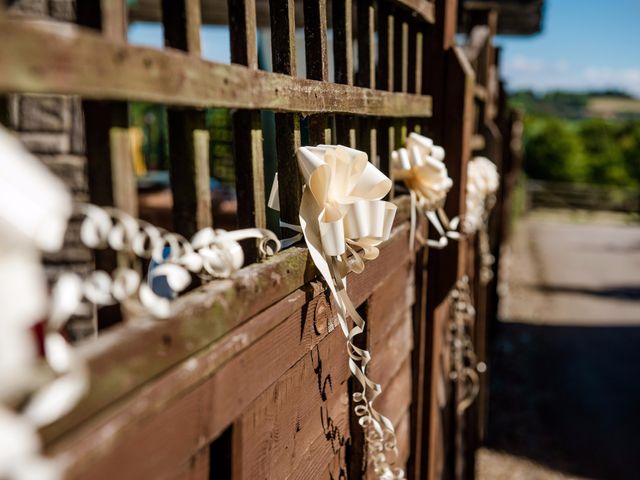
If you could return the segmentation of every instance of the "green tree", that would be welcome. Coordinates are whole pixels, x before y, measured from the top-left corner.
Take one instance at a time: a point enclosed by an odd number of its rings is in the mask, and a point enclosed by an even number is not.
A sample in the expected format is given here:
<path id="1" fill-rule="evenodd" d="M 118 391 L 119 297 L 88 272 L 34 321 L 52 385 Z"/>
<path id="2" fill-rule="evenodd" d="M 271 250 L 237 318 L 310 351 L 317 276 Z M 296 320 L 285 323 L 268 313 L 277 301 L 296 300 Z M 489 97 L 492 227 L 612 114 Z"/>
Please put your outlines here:
<path id="1" fill-rule="evenodd" d="M 619 127 L 617 123 L 599 119 L 588 119 L 580 123 L 579 133 L 584 149 L 588 183 L 625 186 L 634 183 L 627 171 L 622 148 L 618 139 Z"/>
<path id="2" fill-rule="evenodd" d="M 573 129 L 569 127 L 567 123 L 555 118 L 549 119 L 538 119 L 534 122 L 527 122 L 526 128 L 527 134 L 525 140 L 525 158 L 524 169 L 529 177 L 537 179 L 562 182 L 579 181 L 584 180 L 584 158 L 580 138 Z"/>

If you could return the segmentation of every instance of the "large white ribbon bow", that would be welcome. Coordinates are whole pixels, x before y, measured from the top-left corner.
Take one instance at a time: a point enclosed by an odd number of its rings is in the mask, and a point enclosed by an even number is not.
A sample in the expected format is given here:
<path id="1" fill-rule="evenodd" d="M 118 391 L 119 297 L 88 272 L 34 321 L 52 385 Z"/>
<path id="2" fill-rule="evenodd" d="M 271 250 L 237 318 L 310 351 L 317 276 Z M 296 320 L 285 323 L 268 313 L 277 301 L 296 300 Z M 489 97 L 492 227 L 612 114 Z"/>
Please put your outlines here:
<path id="1" fill-rule="evenodd" d="M 448 243 L 448 238 L 455 239 L 459 238 L 459 233 L 455 231 L 458 225 L 458 217 L 450 221 L 444 211 L 444 205 L 447 194 L 453 185 L 453 181 L 449 176 L 444 162 L 445 152 L 441 146 L 434 145 L 432 139 L 413 132 L 406 139 L 406 148 L 400 148 L 392 153 L 392 160 L 394 179 L 403 180 L 409 190 L 412 201 L 410 242 L 413 250 L 416 236 L 416 211 L 424 214 L 439 234 L 439 240 L 428 240 L 424 243 L 434 248 L 444 248 Z"/>
<path id="2" fill-rule="evenodd" d="M 381 392 L 381 386 L 368 378 L 366 370 L 371 358 L 369 351 L 356 347 L 354 338 L 365 330 L 365 321 L 357 312 L 346 291 L 346 274 L 350 271 L 361 272 L 364 268 L 364 259 L 375 259 L 379 255 L 378 245 L 389 238 L 397 206 L 382 200 L 393 186 L 390 179 L 368 162 L 367 153 L 341 146 L 320 145 L 316 147 L 301 147 L 297 153 L 298 162 L 306 184 L 300 207 L 300 218 L 301 228 L 311 256 L 316 266 L 326 281 L 336 301 L 339 323 L 346 338 L 350 370 L 362 388 L 353 394 L 355 404 L 354 411 L 365 431 L 368 444 L 369 460 L 376 475 L 382 479 L 404 479 L 404 470 L 392 467 L 388 455 L 390 451 L 397 455 L 396 438 L 392 422 L 374 409 L 373 402 Z M 348 251 L 356 261 L 349 262 Z M 353 326 L 348 325 L 347 317 L 352 318 Z"/>

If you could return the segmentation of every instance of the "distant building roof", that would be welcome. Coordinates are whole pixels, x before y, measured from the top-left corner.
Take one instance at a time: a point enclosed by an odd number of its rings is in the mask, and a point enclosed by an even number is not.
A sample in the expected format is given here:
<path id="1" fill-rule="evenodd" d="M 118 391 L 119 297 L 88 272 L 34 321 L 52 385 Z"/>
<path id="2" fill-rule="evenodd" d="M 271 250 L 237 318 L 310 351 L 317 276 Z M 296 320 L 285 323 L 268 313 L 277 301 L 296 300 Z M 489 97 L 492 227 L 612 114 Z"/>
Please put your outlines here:
<path id="1" fill-rule="evenodd" d="M 463 13 L 475 10 L 485 10 L 489 9 L 496 10 L 498 14 L 497 33 L 505 35 L 530 35 L 540 32 L 542 27 L 543 7 L 544 0 L 460 0 L 461 15 L 459 15 L 460 30 L 466 31 L 467 27 L 465 23 L 468 17 Z"/>

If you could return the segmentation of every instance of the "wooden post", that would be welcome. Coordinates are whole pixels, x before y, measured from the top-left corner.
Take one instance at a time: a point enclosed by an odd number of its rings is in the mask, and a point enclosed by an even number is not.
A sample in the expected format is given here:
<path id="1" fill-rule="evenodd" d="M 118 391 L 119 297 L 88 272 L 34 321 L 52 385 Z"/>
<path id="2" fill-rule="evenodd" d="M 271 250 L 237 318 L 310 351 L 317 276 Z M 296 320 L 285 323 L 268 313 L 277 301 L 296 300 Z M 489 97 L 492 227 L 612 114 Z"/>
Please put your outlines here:
<path id="1" fill-rule="evenodd" d="M 394 36 L 395 20 L 390 5 L 386 2 L 381 2 L 378 6 L 378 73 L 377 88 L 389 91 L 394 91 Z M 379 121 L 379 125 L 377 137 L 378 143 L 378 150 L 380 161 L 379 167 L 383 173 L 390 175 L 390 170 L 391 154 L 394 149 L 395 133 L 394 124 L 392 120 L 382 118 Z"/>
<path id="2" fill-rule="evenodd" d="M 375 10 L 373 0 L 357 0 L 357 31 L 358 63 L 357 84 L 362 87 L 371 88 L 376 88 L 375 51 Z M 359 129 L 358 148 L 368 153 L 369 159 L 374 165 L 379 166 L 377 146 L 377 133 L 374 120 L 368 117 L 361 117 L 359 120 Z"/>
<path id="3" fill-rule="evenodd" d="M 233 113 L 233 145 L 236 185 L 238 226 L 241 228 L 254 227 L 266 228 L 266 224 L 263 137 L 260 112 L 251 110 L 238 110 Z M 228 0 L 231 47 L 231 61 L 254 69 L 258 68 L 255 0 Z M 244 242 L 247 249 L 247 260 L 254 260 L 257 253 L 255 242 Z"/>
<path id="4" fill-rule="evenodd" d="M 211 226 L 211 196 L 209 188 L 202 188 L 203 179 L 209 180 L 208 143 L 203 141 L 208 133 L 205 128 L 205 112 L 192 109 L 168 108 L 170 173 L 173 198 L 173 229 L 189 238 L 199 229 Z M 200 56 L 200 0 L 163 0 L 162 5 L 165 46 L 185 51 L 194 56 Z M 196 147 L 195 140 L 200 138 L 200 144 Z"/>
<path id="5" fill-rule="evenodd" d="M 303 5 L 305 22 L 305 46 L 306 72 L 307 78 L 322 81 L 328 81 L 329 77 L 328 70 L 327 21 L 326 0 L 305 0 Z M 332 143 L 331 136 L 331 130 L 328 125 L 328 119 L 326 115 L 319 114 L 309 117 L 309 135 L 311 144 Z"/>
<path id="6" fill-rule="evenodd" d="M 296 152 L 300 144 L 300 136 L 299 115 L 294 113 L 275 113 L 276 133 L 276 148 L 278 156 L 278 176 L 279 180 L 280 216 L 282 221 L 293 224 L 299 224 L 298 214 L 302 190 L 302 179 L 297 165 Z M 293 0 L 270 0 L 271 37 L 272 45 L 273 71 L 292 76 L 296 76 L 295 33 L 295 6 Z"/>
<path id="7" fill-rule="evenodd" d="M 103 102 L 90 100 L 82 100 L 87 161 L 87 172 L 90 202 L 103 206 L 115 206 L 133 214 L 137 213 L 137 193 L 135 184 L 126 186 L 126 182 L 132 183 L 136 180 L 131 174 L 131 153 L 122 148 L 123 134 L 128 128 L 128 106 L 126 102 L 120 101 Z M 77 6 L 77 21 L 81 25 L 101 31 L 106 38 L 115 43 L 126 43 L 127 34 L 126 7 L 123 0 L 109 2 L 103 0 L 99 2 L 79 2 Z M 119 305 L 98 309 L 98 330 L 104 329 L 121 321 L 122 313 Z M 94 252 L 96 269 L 111 272 L 118 266 L 118 256 L 112 250 L 98 250 Z M 111 134 L 112 128 L 123 129 L 114 135 L 113 142 Z"/>

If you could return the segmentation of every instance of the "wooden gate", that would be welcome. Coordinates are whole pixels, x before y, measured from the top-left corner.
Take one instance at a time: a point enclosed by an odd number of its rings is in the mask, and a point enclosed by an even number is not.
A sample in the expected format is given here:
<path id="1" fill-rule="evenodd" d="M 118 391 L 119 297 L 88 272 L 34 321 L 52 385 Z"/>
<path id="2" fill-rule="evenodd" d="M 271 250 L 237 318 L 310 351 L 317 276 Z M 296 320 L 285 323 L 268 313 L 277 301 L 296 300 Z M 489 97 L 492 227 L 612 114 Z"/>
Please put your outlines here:
<path id="1" fill-rule="evenodd" d="M 44 94 L 81 97 L 90 200 L 100 205 L 114 205 L 136 216 L 138 199 L 129 143 L 127 102 L 142 101 L 167 106 L 173 229 L 187 236 L 218 221 L 212 217 L 209 187 L 209 141 L 204 114 L 206 108 L 231 109 L 238 227 L 280 227 L 267 222 L 265 164 L 265 132 L 261 112 L 274 112 L 281 221 L 297 224 L 302 185 L 294 153 L 303 144 L 337 143 L 361 149 L 389 176 L 391 154 L 412 130 L 427 133 L 447 150 L 447 166 L 454 183 L 445 208 L 452 217 L 464 212 L 467 160 L 483 132 L 474 130 L 474 100 L 496 94 L 474 79 L 482 72 L 455 43 L 458 7 L 456 0 L 226 0 L 101 0 L 76 2 L 75 22 L 57 22 L 16 15 L 11 8 L 0 7 L 0 91 L 3 95 Z M 229 279 L 203 284 L 176 300 L 173 317 L 160 322 L 130 308 L 100 313 L 102 325 L 119 324 L 76 346 L 91 370 L 90 390 L 73 411 L 42 431 L 47 454 L 63 463 L 67 478 L 117 479 L 311 479 L 368 478 L 363 433 L 353 413 L 345 340 L 336 324 L 335 307 L 301 243 L 257 264 L 254 245 L 246 245 L 250 264 Z M 368 324 L 363 345 L 373 354 L 368 374 L 384 387 L 376 405 L 396 426 L 399 448 L 398 466 L 407 468 L 409 478 L 446 478 L 456 471 L 450 459 L 462 453 L 452 442 L 457 421 L 452 415 L 456 386 L 449 381 L 445 332 L 449 316 L 448 292 L 462 275 L 473 272 L 476 247 L 473 238 L 435 252 L 409 250 L 409 199 L 404 195 L 393 199 L 399 208 L 392 236 L 362 274 L 348 276 L 349 295 Z M 231 65 L 201 59 L 200 29 L 204 21 L 225 24 L 229 28 Z M 155 49 L 127 43 L 128 15 L 162 21 L 165 49 Z M 259 69 L 257 30 L 268 25 L 272 71 Z M 95 266 L 109 270 L 118 265 L 116 256 L 95 251 Z M 297 67 L 296 26 L 304 31 L 304 74 Z M 487 303 L 486 291 L 477 289 L 478 301 Z M 477 345 L 484 346 L 485 334 L 480 332 Z"/>
<path id="2" fill-rule="evenodd" d="M 296 223 L 302 185 L 294 155 L 303 135 L 311 143 L 342 143 L 365 150 L 388 174 L 390 153 L 411 128 L 421 128 L 431 113 L 431 100 L 423 85 L 425 31 L 433 21 L 433 4 L 423 0 L 368 2 L 335 1 L 330 5 L 335 82 L 329 82 L 326 2 L 277 0 L 256 3 L 252 0 L 228 0 L 232 65 L 213 64 L 200 59 L 201 4 L 197 0 L 146 2 L 161 13 L 166 49 L 161 51 L 127 44 L 127 8 L 122 1 L 77 2 L 77 18 L 82 27 L 38 22 L 5 14 L 0 27 L 0 86 L 3 92 L 68 94 L 82 96 L 91 200 L 137 213 L 135 181 L 122 128 L 127 126 L 127 100 L 167 104 L 174 228 L 185 235 L 212 223 L 208 187 L 208 158 L 202 108 L 233 108 L 233 139 L 239 226 L 266 226 L 261 111 L 274 110 L 282 221 Z M 78 346 L 91 371 L 91 390 L 73 412 L 43 431 L 48 453 L 64 462 L 68 478 L 359 478 L 364 472 L 362 431 L 351 415 L 350 384 L 344 338 L 335 323 L 334 308 L 303 247 L 292 247 L 269 261 L 248 266 L 232 279 L 206 284 L 177 300 L 176 315 L 162 323 L 129 312 L 125 322 Z M 411 452 L 413 258 L 408 249 L 407 199 L 397 199 L 401 209 L 392 239 L 385 245 L 379 259 L 367 266 L 366 273 L 349 276 L 349 294 L 370 324 L 365 340 L 374 357 L 369 373 L 386 389 L 378 404 L 381 411 L 390 412 L 399 437 L 399 465 L 405 466 Z M 269 10 L 273 72 L 259 71 L 256 46 L 256 7 Z M 296 76 L 295 7 L 303 7 L 307 80 Z M 357 39 L 357 73 L 353 61 L 353 38 Z M 218 6 L 218 2 L 203 2 L 203 11 Z M 380 42 L 375 66 L 374 35 Z M 114 260 L 97 255 L 104 267 Z"/>

